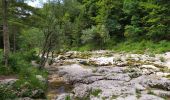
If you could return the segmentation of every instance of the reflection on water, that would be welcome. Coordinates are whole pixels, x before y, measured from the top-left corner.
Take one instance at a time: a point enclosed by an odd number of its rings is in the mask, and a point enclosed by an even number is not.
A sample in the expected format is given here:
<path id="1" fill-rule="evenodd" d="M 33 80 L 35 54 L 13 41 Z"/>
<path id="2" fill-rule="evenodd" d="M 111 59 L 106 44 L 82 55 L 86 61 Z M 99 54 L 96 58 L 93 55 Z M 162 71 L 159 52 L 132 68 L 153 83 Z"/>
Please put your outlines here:
<path id="1" fill-rule="evenodd" d="M 63 93 L 68 93 L 72 91 L 73 87 L 72 85 L 68 84 L 61 80 L 57 80 L 57 79 L 51 82 L 49 82 L 48 87 L 49 85 L 47 95 L 48 100 L 56 99 L 58 95 L 62 94 Z"/>

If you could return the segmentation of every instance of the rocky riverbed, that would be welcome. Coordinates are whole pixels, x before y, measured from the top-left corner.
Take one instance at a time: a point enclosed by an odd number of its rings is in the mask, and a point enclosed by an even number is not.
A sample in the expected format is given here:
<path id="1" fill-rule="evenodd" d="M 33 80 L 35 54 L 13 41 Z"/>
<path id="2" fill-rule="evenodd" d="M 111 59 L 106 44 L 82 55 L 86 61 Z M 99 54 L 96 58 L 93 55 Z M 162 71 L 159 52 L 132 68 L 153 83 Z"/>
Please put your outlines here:
<path id="1" fill-rule="evenodd" d="M 55 59 L 55 63 L 52 65 L 46 67 L 50 74 L 48 79 L 49 87 L 47 95 L 49 99 L 62 100 L 121 100 L 170 100 L 170 52 L 162 54 L 144 54 L 116 53 L 109 51 L 103 51 L 81 52 L 71 51 L 66 53 L 58 55 Z"/>

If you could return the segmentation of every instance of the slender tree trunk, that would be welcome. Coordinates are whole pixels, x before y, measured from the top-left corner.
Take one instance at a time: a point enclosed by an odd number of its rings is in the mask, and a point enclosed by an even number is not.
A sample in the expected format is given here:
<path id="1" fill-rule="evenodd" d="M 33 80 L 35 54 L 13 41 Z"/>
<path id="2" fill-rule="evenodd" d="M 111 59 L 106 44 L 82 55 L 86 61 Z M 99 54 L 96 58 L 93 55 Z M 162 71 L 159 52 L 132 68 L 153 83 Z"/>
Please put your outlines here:
<path id="1" fill-rule="evenodd" d="M 50 43 L 51 31 L 50 33 L 48 29 L 47 34 L 46 36 L 45 34 L 45 39 L 42 50 L 40 51 L 42 51 L 40 63 L 40 67 L 38 68 L 42 69 L 45 65 L 46 61 L 48 58 L 48 53 L 46 57 L 45 58 L 46 52 L 47 54 L 50 48 L 49 47 Z"/>
<path id="2" fill-rule="evenodd" d="M 16 50 L 16 34 L 14 32 L 13 37 L 13 51 L 15 54 Z"/>
<path id="3" fill-rule="evenodd" d="M 16 32 L 14 27 L 13 34 L 13 51 L 15 54 L 16 50 Z"/>
<path id="4" fill-rule="evenodd" d="M 10 50 L 9 36 L 7 22 L 7 0 L 2 0 L 3 14 L 3 36 L 4 50 L 4 58 L 5 66 L 8 66 L 8 61 Z"/>

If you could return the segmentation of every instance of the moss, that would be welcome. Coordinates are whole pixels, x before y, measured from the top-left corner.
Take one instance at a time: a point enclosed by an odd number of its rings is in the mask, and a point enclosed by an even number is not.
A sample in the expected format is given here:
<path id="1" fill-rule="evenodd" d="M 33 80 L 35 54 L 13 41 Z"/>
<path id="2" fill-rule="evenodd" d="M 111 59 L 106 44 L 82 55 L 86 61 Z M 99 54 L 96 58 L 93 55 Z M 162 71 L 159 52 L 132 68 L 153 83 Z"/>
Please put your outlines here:
<path id="1" fill-rule="evenodd" d="M 141 91 L 137 89 L 136 90 L 136 97 L 139 99 L 141 96 Z"/>
<path id="2" fill-rule="evenodd" d="M 169 74 L 170 70 L 168 67 L 156 66 L 156 67 L 160 68 L 160 71 L 164 72 L 168 72 Z"/>
<path id="3" fill-rule="evenodd" d="M 102 97 L 102 100 L 106 100 L 108 98 L 106 97 Z"/>
<path id="4" fill-rule="evenodd" d="M 161 62 L 165 62 L 165 58 L 163 57 L 161 57 L 159 58 Z"/>
<path id="5" fill-rule="evenodd" d="M 97 72 L 97 69 L 93 69 L 92 72 L 95 73 Z"/>
<path id="6" fill-rule="evenodd" d="M 65 97 L 65 100 L 71 100 L 71 99 L 70 95 L 69 95 Z"/>
<path id="7" fill-rule="evenodd" d="M 170 96 L 162 96 L 162 98 L 164 98 L 166 100 L 170 100 Z"/>
<path id="8" fill-rule="evenodd" d="M 170 75 L 167 75 L 166 78 L 170 79 Z"/>
<path id="9" fill-rule="evenodd" d="M 145 62 L 140 61 L 136 61 L 132 60 L 128 59 L 130 60 L 127 60 L 127 66 L 134 67 L 136 67 L 140 65 L 145 64 Z"/>
<path id="10" fill-rule="evenodd" d="M 108 57 L 112 57 L 114 55 L 110 53 L 107 53 L 103 56 Z"/>
<path id="11" fill-rule="evenodd" d="M 115 99 L 119 97 L 116 95 L 112 95 L 111 99 Z"/>
<path id="12" fill-rule="evenodd" d="M 150 56 L 148 57 L 155 57 L 155 55 L 156 54 L 152 53 L 147 54 Z"/>
<path id="13" fill-rule="evenodd" d="M 103 91 L 100 89 L 96 89 L 91 91 L 91 95 L 92 95 L 96 97 Z"/>
<path id="14" fill-rule="evenodd" d="M 71 56 L 73 57 L 71 58 L 79 58 L 86 59 L 91 57 L 93 55 L 91 53 L 87 52 L 80 52 Z"/>

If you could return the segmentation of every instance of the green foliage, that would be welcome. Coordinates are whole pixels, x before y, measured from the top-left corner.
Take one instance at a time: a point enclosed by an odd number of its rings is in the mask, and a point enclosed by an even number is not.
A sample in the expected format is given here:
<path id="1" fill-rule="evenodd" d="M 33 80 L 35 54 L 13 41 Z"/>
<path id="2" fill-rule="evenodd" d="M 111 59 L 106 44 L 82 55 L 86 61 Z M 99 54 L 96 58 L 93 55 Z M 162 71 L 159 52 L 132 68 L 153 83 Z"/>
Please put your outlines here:
<path id="1" fill-rule="evenodd" d="M 93 47 L 96 47 L 92 44 L 87 44 L 83 46 L 82 46 L 77 49 L 79 51 L 90 51 L 96 49 Z"/>
<path id="2" fill-rule="evenodd" d="M 96 26 L 92 26 L 92 28 L 88 29 L 82 31 L 82 37 L 81 38 L 83 43 L 89 43 L 93 44 L 100 45 L 104 43 L 109 40 L 109 34 L 105 26 L 103 25 L 100 25 Z"/>
<path id="3" fill-rule="evenodd" d="M 120 52 L 121 51 L 129 52 L 140 53 L 144 53 L 148 52 L 149 54 L 149 52 L 154 53 L 162 53 L 168 51 L 170 51 L 170 42 L 165 41 L 155 42 L 155 43 L 151 41 L 144 40 L 140 42 L 135 42 L 135 43 L 132 41 L 128 41 L 120 43 L 114 46 L 113 45 L 113 50 L 116 51 Z"/>
<path id="4" fill-rule="evenodd" d="M 149 28 L 149 31 L 148 36 L 155 39 L 161 39 L 165 37 L 167 36 L 165 35 L 169 34 L 167 31 L 167 26 L 162 24 L 157 24 L 159 25 L 154 25 Z"/>
<path id="5" fill-rule="evenodd" d="M 16 98 L 16 94 L 14 93 L 14 89 L 13 91 L 11 87 L 9 87 L 7 88 L 6 86 L 2 85 L 0 85 L 0 92 L 1 90 L 0 95 L 1 100 L 4 100 L 12 98 Z"/>
<path id="6" fill-rule="evenodd" d="M 94 89 L 96 90 L 92 90 L 91 95 L 95 96 L 96 97 L 103 91 L 100 89 Z"/>
<path id="7" fill-rule="evenodd" d="M 22 52 L 18 53 L 20 52 L 13 54 L 11 54 L 9 58 L 9 66 L 14 73 L 16 73 L 20 72 L 21 69 L 22 71 L 22 68 L 32 66 L 30 63 L 32 60 L 36 60 L 40 59 L 36 56 L 36 52 L 33 50 L 25 52 Z"/>
<path id="8" fill-rule="evenodd" d="M 139 27 L 128 25 L 126 26 L 125 27 L 125 34 L 124 32 L 125 37 L 132 39 L 137 38 L 137 37 L 140 38 L 138 37 L 141 32 L 142 34 L 142 31 Z"/>
<path id="9" fill-rule="evenodd" d="M 90 42 L 90 43 L 94 41 L 95 37 L 98 35 L 97 32 L 97 28 L 94 26 L 91 27 L 93 28 L 87 29 L 82 31 L 83 34 L 81 38 L 83 41 L 82 40 L 83 43 Z"/>
<path id="10" fill-rule="evenodd" d="M 39 30 L 41 29 L 35 28 L 31 28 L 29 29 L 22 30 L 21 34 L 19 39 L 21 39 L 18 41 L 22 41 L 20 44 L 20 48 L 24 49 L 25 50 L 31 50 L 33 48 L 40 48 L 42 45 L 43 37 L 44 39 L 42 31 Z"/>
<path id="11" fill-rule="evenodd" d="M 12 49 L 16 43 L 17 50 L 29 50 L 33 48 L 42 48 L 43 44 L 50 41 L 52 41 L 50 51 L 63 49 L 65 50 L 69 50 L 69 48 L 80 49 L 87 46 L 85 45 L 94 45 L 87 49 L 91 51 L 91 48 L 103 49 L 110 48 L 120 42 L 122 42 L 125 40 L 135 42 L 137 41 L 142 42 L 142 40 L 153 41 L 158 43 L 161 41 L 166 40 L 168 43 L 170 38 L 169 31 L 170 27 L 169 22 L 170 18 L 169 15 L 170 11 L 169 7 L 170 1 L 166 0 L 157 1 L 153 0 L 90 0 L 92 1 L 86 0 L 66 0 L 60 1 L 47 2 L 42 8 L 38 9 L 29 6 L 23 2 L 17 2 L 13 0 L 12 1 L 9 6 L 9 14 L 10 16 L 8 21 L 9 23 L 9 32 L 12 38 L 15 34 L 15 42 L 13 38 L 10 39 Z M 50 33 L 49 39 L 46 41 L 45 36 Z M 0 22 L 2 22 L 1 15 L 0 17 Z M 21 10 L 16 9 L 19 7 Z M 165 47 L 159 48 L 164 49 Z M 21 18 L 16 17 L 20 16 Z"/>
<path id="12" fill-rule="evenodd" d="M 40 90 L 45 91 L 47 87 L 46 82 L 41 82 L 37 77 L 36 79 L 36 75 L 40 75 L 45 78 L 47 78 L 47 72 L 44 70 L 40 70 L 36 67 L 31 65 L 30 62 L 33 60 L 38 60 L 38 58 L 35 53 L 35 51 L 26 51 L 28 52 L 23 52 L 12 54 L 10 55 L 9 62 L 9 67 L 0 66 L 0 75 L 7 75 L 12 74 L 17 75 L 17 76 L 19 79 L 15 84 L 10 87 L 10 88 L 5 86 L 0 87 L 0 91 L 1 89 L 5 89 L 4 90 L 0 92 L 0 96 L 3 98 L 7 99 L 8 98 L 25 97 L 30 97 L 33 91 L 36 90 Z M 46 95 L 40 94 L 38 95 L 41 95 L 37 97 L 43 98 Z M 25 91 L 23 95 L 21 91 Z"/>
<path id="13" fill-rule="evenodd" d="M 41 75 L 45 78 L 47 74 L 44 70 L 40 71 L 29 63 L 33 60 L 39 61 L 39 58 L 37 56 L 36 51 L 40 49 L 49 47 L 49 50 L 45 51 L 66 51 L 72 49 L 72 50 L 87 51 L 99 49 L 109 49 L 120 52 L 124 51 L 127 52 L 142 53 L 146 53 L 150 52 L 152 54 L 165 52 L 170 50 L 170 23 L 169 25 L 170 17 L 169 18 L 170 10 L 170 0 L 66 0 L 60 1 L 62 0 L 48 2 L 44 4 L 43 8 L 34 8 L 29 6 L 21 0 L 23 2 L 16 2 L 16 0 L 11 0 L 11 2 L 8 6 L 8 21 L 10 37 L 10 43 L 11 49 L 17 53 L 10 54 L 9 61 L 9 67 L 4 67 L 2 63 L 3 59 L 3 50 L 0 49 L 0 75 L 17 74 L 20 80 L 16 83 L 16 87 L 20 88 L 23 84 L 27 83 L 25 86 L 30 89 L 25 95 L 26 96 L 30 95 L 32 89 L 39 88 L 44 89 L 46 86 L 38 81 L 34 75 Z M 8 97 L 12 99 L 13 95 L 10 97 L 11 91 L 6 92 L 2 91 L 0 95 L 3 98 Z M 2 39 L 2 29 L 0 26 L 0 47 L 3 48 Z M 0 4 L 0 23 L 2 26 L 2 4 Z M 101 91 L 97 90 L 93 92 L 96 97 Z M 159 58 L 163 63 L 164 59 Z M 0 89 L 3 90 L 2 86 Z"/>
<path id="14" fill-rule="evenodd" d="M 12 70 L 8 68 L 3 65 L 3 52 L 0 48 L 0 75 L 7 75 L 11 73 L 12 71 Z"/>
<path id="15" fill-rule="evenodd" d="M 71 100 L 71 98 L 68 94 L 68 96 L 66 96 L 65 100 Z"/>

